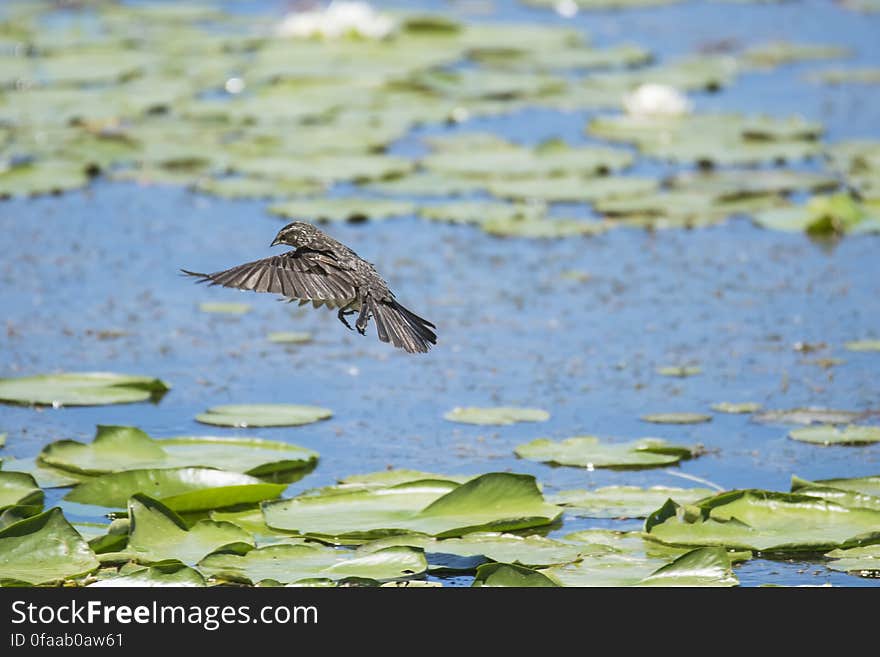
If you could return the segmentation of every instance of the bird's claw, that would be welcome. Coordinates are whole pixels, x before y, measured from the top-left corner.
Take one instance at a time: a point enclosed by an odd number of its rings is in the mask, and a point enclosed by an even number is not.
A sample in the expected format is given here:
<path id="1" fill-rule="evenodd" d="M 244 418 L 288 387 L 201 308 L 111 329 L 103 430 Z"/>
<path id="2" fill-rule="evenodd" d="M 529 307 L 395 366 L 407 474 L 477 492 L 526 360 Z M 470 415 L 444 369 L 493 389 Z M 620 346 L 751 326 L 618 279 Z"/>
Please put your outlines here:
<path id="1" fill-rule="evenodd" d="M 341 308 L 337 314 L 338 319 L 350 330 L 354 330 L 345 318 L 346 314 L 347 315 L 353 314 L 355 311 L 349 309 Z M 363 332 L 360 333 L 363 335 Z"/>

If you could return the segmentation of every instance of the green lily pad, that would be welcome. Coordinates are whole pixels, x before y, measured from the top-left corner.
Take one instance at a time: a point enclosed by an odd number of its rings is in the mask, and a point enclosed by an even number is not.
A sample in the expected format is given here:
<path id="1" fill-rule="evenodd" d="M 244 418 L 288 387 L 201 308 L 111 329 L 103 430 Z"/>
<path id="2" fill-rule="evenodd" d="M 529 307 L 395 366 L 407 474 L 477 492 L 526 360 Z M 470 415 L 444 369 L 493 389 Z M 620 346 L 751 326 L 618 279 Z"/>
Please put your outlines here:
<path id="1" fill-rule="evenodd" d="M 382 155 L 340 154 L 328 154 L 300 158 L 280 157 L 241 158 L 236 160 L 233 168 L 237 173 L 262 178 L 309 181 L 326 184 L 341 181 L 356 181 L 379 180 L 408 174 L 415 167 L 412 161 L 401 158 Z"/>
<path id="2" fill-rule="evenodd" d="M 558 177 L 531 178 L 512 180 L 491 180 L 485 185 L 491 194 L 498 197 L 517 200 L 535 200 L 545 202 L 577 202 L 592 203 L 598 201 L 649 193 L 655 191 L 659 185 L 656 179 L 621 176 L 603 176 L 588 178 L 577 176 L 563 175 Z"/>
<path id="3" fill-rule="evenodd" d="M 831 424 L 849 424 L 860 417 L 859 412 L 813 407 L 782 410 L 769 410 L 753 416 L 754 420 L 762 423 L 773 424 L 802 424 L 807 425 L 816 423 Z"/>
<path id="4" fill-rule="evenodd" d="M 57 161 L 40 161 L 13 167 L 5 170 L 0 170 L 0 198 L 14 196 L 33 196 L 45 194 L 55 194 L 85 187 L 89 184 L 90 178 L 82 164 L 74 161 L 55 160 Z"/>
<path id="5" fill-rule="evenodd" d="M 789 437 L 794 440 L 816 444 L 829 445 L 833 444 L 842 445 L 863 445 L 880 442 L 880 427 L 876 426 L 856 425 L 848 425 L 842 429 L 832 425 L 818 425 L 793 430 L 789 432 Z"/>
<path id="6" fill-rule="evenodd" d="M 516 564 L 496 563 L 489 563 L 478 567 L 472 587 L 557 587 L 561 585 L 548 575 Z"/>
<path id="7" fill-rule="evenodd" d="M 6 443 L 7 435 L 9 434 L 5 433 L 0 433 L 0 448 L 4 447 Z"/>
<path id="8" fill-rule="evenodd" d="M 702 498 L 713 495 L 716 491 L 703 488 L 692 488 L 688 489 L 657 486 L 642 488 L 634 486 L 610 486 L 589 490 L 567 490 L 548 497 L 548 501 L 565 507 L 567 512 L 577 516 L 600 518 L 645 518 L 665 503 L 670 498 L 681 504 L 691 504 Z"/>
<path id="9" fill-rule="evenodd" d="M 628 68 L 648 63 L 653 59 L 651 53 L 637 44 L 622 44 L 605 48 L 573 48 L 546 50 L 536 50 L 514 46 L 509 48 L 476 49 L 469 52 L 469 58 L 487 67 L 500 69 L 525 71 L 590 70 Z"/>
<path id="10" fill-rule="evenodd" d="M 657 369 L 657 373 L 664 376 L 683 378 L 697 375 L 701 373 L 702 369 L 697 366 L 665 366 Z"/>
<path id="11" fill-rule="evenodd" d="M 867 351 L 876 351 L 880 352 L 880 340 L 861 340 L 857 341 L 853 341 L 845 343 L 845 348 L 850 351 L 862 352 Z"/>
<path id="12" fill-rule="evenodd" d="M 874 67 L 862 67 L 864 68 L 828 69 L 814 72 L 808 75 L 808 80 L 831 85 L 854 84 L 880 84 L 880 68 Z"/>
<path id="13" fill-rule="evenodd" d="M 516 237 L 536 239 L 548 239 L 578 236 L 596 235 L 605 232 L 611 225 L 607 222 L 578 220 L 549 217 L 545 219 L 522 218 L 502 220 L 487 220 L 480 225 L 481 229 L 488 234 L 501 237 Z"/>
<path id="14" fill-rule="evenodd" d="M 17 507 L 16 512 L 20 515 L 34 515 L 42 511 L 44 494 L 31 475 L 19 472 L 0 471 L 0 513 L 11 507 Z"/>
<path id="15" fill-rule="evenodd" d="M 727 402 L 721 402 L 711 405 L 711 407 L 714 411 L 719 412 L 733 414 L 749 414 L 757 412 L 762 408 L 761 404 L 754 402 L 741 402 L 737 403 Z"/>
<path id="16" fill-rule="evenodd" d="M 485 186 L 483 182 L 464 179 L 458 177 L 432 172 L 423 172 L 392 179 L 372 182 L 364 185 L 363 189 L 383 194 L 425 197 L 443 197 L 468 195 L 482 190 Z"/>
<path id="17" fill-rule="evenodd" d="M 238 404 L 212 407 L 205 412 L 196 416 L 196 421 L 206 424 L 231 427 L 261 427 L 294 426 L 308 424 L 331 417 L 333 412 L 328 409 L 314 406 L 288 404 Z"/>
<path id="18" fill-rule="evenodd" d="M 276 180 L 260 178 L 238 177 L 228 177 L 224 178 L 200 178 L 192 188 L 196 191 L 228 199 L 245 199 L 284 198 L 317 193 L 321 191 L 322 186 L 316 183 L 298 180 Z"/>
<path id="19" fill-rule="evenodd" d="M 160 501 L 173 511 L 180 513 L 207 510 L 245 504 L 253 504 L 277 497 L 282 493 L 287 485 L 267 483 L 248 475 L 207 468 L 188 468 L 134 470 L 105 474 L 80 484 L 65 496 L 66 500 L 84 504 L 93 504 L 106 507 L 125 508 L 130 497 L 137 493 L 143 493 Z"/>
<path id="20" fill-rule="evenodd" d="M 29 458 L 25 459 L 9 459 L 0 463 L 0 467 L 7 471 L 26 473 L 32 476 L 39 487 L 44 489 L 66 487 L 77 484 L 85 477 L 76 475 L 70 472 L 38 463 L 37 458 Z"/>
<path id="21" fill-rule="evenodd" d="M 651 538 L 669 544 L 684 546 L 719 546 L 770 553 L 816 552 L 839 547 L 849 547 L 880 542 L 880 511 L 845 507 L 826 500 L 807 496 L 759 490 L 733 490 L 703 500 L 695 507 L 682 507 L 670 501 L 648 518 L 645 527 Z"/>
<path id="22" fill-rule="evenodd" d="M 88 544 L 68 522 L 59 508 L 55 507 L 45 512 L 20 521 L 0 529 L 0 583 L 25 583 L 31 585 L 46 584 L 87 574 L 98 568 L 99 564 Z"/>
<path id="23" fill-rule="evenodd" d="M 695 413 L 659 413 L 655 414 L 643 415 L 640 419 L 647 422 L 662 424 L 696 424 L 709 422 L 713 419 L 710 415 Z"/>
<path id="24" fill-rule="evenodd" d="M 446 475 L 406 469 L 393 469 L 357 475 L 347 476 L 339 480 L 340 488 L 349 487 L 375 488 L 392 486 L 422 480 L 448 481 L 460 484 L 474 478 L 477 475 Z"/>
<path id="25" fill-rule="evenodd" d="M 407 579 L 420 575 L 427 570 L 427 562 L 422 551 L 402 546 L 385 548 L 365 555 L 358 555 L 353 551 L 312 544 L 278 544 L 255 549 L 243 555 L 225 554 L 209 555 L 198 564 L 199 571 L 216 578 L 253 584 L 270 579 L 283 584 L 311 578 L 323 578 L 338 580 L 353 577 L 384 581 Z"/>
<path id="26" fill-rule="evenodd" d="M 87 444 L 66 440 L 57 441 L 45 447 L 39 456 L 39 462 L 75 474 L 95 475 L 128 470 L 201 466 L 245 473 L 254 476 L 265 476 L 284 471 L 312 468 L 317 460 L 316 452 L 282 442 L 251 438 L 183 437 L 154 440 L 136 427 L 98 426 L 93 443 Z"/>
<path id="27" fill-rule="evenodd" d="M 721 548 L 700 548 L 684 554 L 671 563 L 660 568 L 640 581 L 638 586 L 682 586 L 686 587 L 703 586 L 737 586 L 739 582 L 732 570 L 730 559 L 726 551 Z"/>
<path id="28" fill-rule="evenodd" d="M 850 49 L 837 46 L 813 44 L 802 44 L 780 41 L 750 48 L 743 53 L 742 58 L 745 64 L 761 68 L 770 68 L 794 62 L 847 58 L 852 54 Z"/>
<path id="29" fill-rule="evenodd" d="M 799 495 L 804 495 L 821 498 L 851 508 L 862 508 L 880 510 L 880 476 L 843 479 L 831 479 L 815 481 L 808 481 L 793 475 L 791 485 L 791 491 Z"/>
<path id="30" fill-rule="evenodd" d="M 232 523 L 202 519 L 190 527 L 175 513 L 163 504 L 145 495 L 137 493 L 128 502 L 128 513 L 131 520 L 131 527 L 126 554 L 139 563 L 147 565 L 168 560 L 176 560 L 189 565 L 194 564 L 209 554 L 219 550 L 242 551 L 254 546 L 253 536 Z"/>
<path id="31" fill-rule="evenodd" d="M 599 438 L 592 436 L 578 436 L 559 441 L 542 438 L 517 446 L 514 451 L 520 458 L 554 464 L 589 468 L 636 468 L 653 467 L 677 463 L 682 459 L 691 458 L 693 454 L 690 448 L 670 444 L 661 439 L 648 438 L 622 443 L 602 443 Z"/>
<path id="32" fill-rule="evenodd" d="M 139 567 L 129 572 L 97 581 L 89 586 L 93 588 L 130 587 L 206 587 L 205 579 L 196 569 L 177 563 L 163 564 L 148 567 Z"/>
<path id="33" fill-rule="evenodd" d="M 98 372 L 85 372 L 0 379 L 0 401 L 17 404 L 63 406 L 83 406 L 140 402 L 160 397 L 171 388 L 167 383 L 155 378 Z"/>
<path id="34" fill-rule="evenodd" d="M 836 549 L 829 552 L 824 556 L 832 560 L 824 565 L 832 570 L 846 572 L 867 577 L 877 577 L 880 572 L 880 545 L 871 545 L 846 549 Z"/>
<path id="35" fill-rule="evenodd" d="M 271 342 L 281 344 L 304 344 L 312 341 L 312 334 L 307 332 L 273 332 L 268 334 L 267 339 Z"/>
<path id="36" fill-rule="evenodd" d="M 295 219 L 310 219 L 316 221 L 358 221 L 386 219 L 392 217 L 410 215 L 416 211 L 416 205 L 410 202 L 383 199 L 361 198 L 329 198 L 327 199 L 295 199 L 267 208 L 270 213 L 286 218 Z"/>
<path id="37" fill-rule="evenodd" d="M 489 407 L 485 408 L 473 407 L 456 407 L 442 416 L 447 420 L 461 423 L 483 425 L 508 425 L 520 422 L 541 422 L 546 421 L 550 418 L 550 414 L 544 410 L 533 408 L 507 407 Z"/>
<path id="38" fill-rule="evenodd" d="M 668 181 L 672 189 L 698 191 L 715 195 L 719 202 L 728 202 L 758 196 L 768 196 L 784 194 L 797 191 L 808 191 L 813 192 L 834 190 L 839 186 L 840 182 L 836 176 L 821 173 L 791 170 L 761 170 L 758 176 L 754 170 L 746 169 L 729 169 L 725 170 L 690 172 L 677 174 Z"/>
<path id="39" fill-rule="evenodd" d="M 505 221 L 539 219 L 545 217 L 546 207 L 542 204 L 511 204 L 488 201 L 459 201 L 461 202 L 439 203 L 421 206 L 418 211 L 419 216 L 426 219 L 454 223 L 465 223 L 480 224 L 490 221 Z"/>
<path id="40" fill-rule="evenodd" d="M 199 305 L 200 312 L 221 314 L 240 315 L 246 314 L 252 310 L 252 306 L 248 303 L 232 302 L 201 302 Z"/>
<path id="41" fill-rule="evenodd" d="M 562 513 L 559 507 L 545 503 L 533 477 L 506 473 L 488 473 L 462 484 L 446 481 L 422 480 L 374 490 L 364 490 L 326 495 L 302 496 L 288 500 L 265 503 L 262 508 L 269 527 L 335 541 L 368 540 L 386 535 L 417 532 L 442 537 L 453 537 L 477 531 L 505 531 L 551 524 Z"/>
<path id="42" fill-rule="evenodd" d="M 429 540 L 422 545 L 432 567 L 438 562 L 437 557 L 441 555 L 453 555 L 457 557 L 484 557 L 495 562 L 509 563 L 531 567 L 547 566 L 572 562 L 580 559 L 580 551 L 578 547 L 567 543 L 536 535 L 524 536 L 494 532 L 475 532 L 456 538 Z"/>
<path id="43" fill-rule="evenodd" d="M 798 206 L 766 210 L 755 213 L 752 218 L 757 225 L 768 229 L 792 232 L 804 232 L 818 236 L 830 236 L 864 232 L 880 232 L 880 208 L 873 208 L 856 200 L 847 192 L 828 196 L 814 196 L 803 206 Z"/>

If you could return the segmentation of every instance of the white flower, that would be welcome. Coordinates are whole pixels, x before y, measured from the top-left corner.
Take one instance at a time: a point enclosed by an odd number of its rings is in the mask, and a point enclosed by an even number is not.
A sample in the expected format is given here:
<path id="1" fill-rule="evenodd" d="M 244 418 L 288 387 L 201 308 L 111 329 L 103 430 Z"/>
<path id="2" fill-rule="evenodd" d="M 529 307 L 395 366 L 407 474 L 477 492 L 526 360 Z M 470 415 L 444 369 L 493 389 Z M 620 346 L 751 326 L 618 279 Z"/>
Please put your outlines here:
<path id="1" fill-rule="evenodd" d="M 651 83 L 641 85 L 623 98 L 623 107 L 630 116 L 655 117 L 678 116 L 691 112 L 692 103 L 686 96 L 671 86 Z"/>
<path id="2" fill-rule="evenodd" d="M 276 33 L 281 37 L 335 39 L 352 35 L 373 39 L 382 39 L 395 29 L 395 22 L 388 16 L 376 12 L 367 2 L 334 2 L 324 9 L 302 12 L 294 12 L 285 17 L 276 29 Z"/>
<path id="3" fill-rule="evenodd" d="M 578 14 L 579 6 L 575 0 L 558 0 L 554 6 L 556 13 L 563 18 L 572 18 Z"/>

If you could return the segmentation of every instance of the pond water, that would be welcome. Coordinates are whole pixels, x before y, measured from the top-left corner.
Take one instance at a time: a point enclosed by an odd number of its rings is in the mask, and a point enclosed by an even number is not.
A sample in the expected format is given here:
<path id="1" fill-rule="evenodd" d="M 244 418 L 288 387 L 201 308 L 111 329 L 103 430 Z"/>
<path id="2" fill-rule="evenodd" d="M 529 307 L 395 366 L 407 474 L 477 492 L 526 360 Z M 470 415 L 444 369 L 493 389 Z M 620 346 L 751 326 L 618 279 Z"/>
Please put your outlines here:
<path id="1" fill-rule="evenodd" d="M 224 200 L 169 186 L 113 182 L 98 177 L 87 189 L 54 196 L 0 202 L 0 292 L 5 330 L 0 338 L 0 377 L 59 371 L 109 371 L 155 375 L 174 386 L 160 403 L 54 409 L 0 406 L 0 431 L 9 433 L 3 456 L 33 457 L 50 441 L 65 438 L 89 442 L 97 424 L 135 425 L 155 437 L 186 435 L 256 436 L 295 443 L 320 452 L 320 465 L 285 494 L 334 483 L 343 476 L 395 467 L 455 474 L 507 471 L 534 474 L 547 492 L 618 484 L 687 486 L 702 478 L 722 487 L 788 491 L 792 474 L 811 480 L 880 474 L 880 445 L 823 447 L 789 440 L 787 426 L 755 423 L 748 415 L 714 414 L 711 423 L 661 426 L 639 420 L 647 412 L 709 412 L 715 402 L 755 401 L 767 408 L 821 407 L 880 412 L 880 354 L 845 351 L 846 341 L 880 337 L 880 235 L 852 235 L 833 243 L 755 227 L 745 217 L 694 230 L 617 229 L 592 237 L 543 240 L 492 237 L 471 226 L 430 222 L 410 217 L 375 222 L 329 224 L 324 229 L 376 265 L 403 304 L 437 324 L 438 344 L 428 355 L 411 355 L 343 329 L 332 312 L 279 303 L 272 296 L 197 286 L 177 270 L 214 271 L 265 256 L 281 221 L 266 213 L 266 201 Z M 632 40 L 663 59 L 726 40 L 745 45 L 781 39 L 848 46 L 856 53 L 841 66 L 880 66 L 880 15 L 845 11 L 828 1 L 752 5 L 694 1 L 654 8 L 579 13 L 572 20 L 514 3 L 493 2 L 494 13 L 467 20 L 507 19 L 568 25 L 589 33 L 597 45 Z M 828 141 L 880 137 L 880 85 L 814 85 L 803 74 L 830 64 L 811 61 L 743 75 L 719 93 L 691 93 L 696 109 L 802 116 L 823 123 Z M 585 434 L 628 440 L 648 436 L 705 448 L 706 454 L 671 468 L 625 471 L 555 467 L 516 458 L 513 447 L 538 437 L 562 438 Z M 391 153 L 409 157 L 423 152 L 421 135 L 486 129 L 527 145 L 557 136 L 573 144 L 589 142 L 582 128 L 595 113 L 524 109 L 505 116 L 419 129 L 391 146 Z M 239 430 L 204 427 L 193 417 L 218 403 L 309 403 L 333 409 L 333 419 L 303 427 Z M 829 571 L 819 561 L 751 560 L 735 569 L 743 585 L 792 584 L 877 585 L 880 581 Z M 489 427 L 449 423 L 442 415 L 455 406 L 537 406 L 552 414 L 547 423 Z M 639 529 L 641 522 L 567 518 L 551 537 L 590 527 Z M 202 313 L 198 303 L 247 301 L 253 310 L 241 316 Z M 303 345 L 272 344 L 266 336 L 273 331 L 309 331 L 315 340 Z M 657 367 L 697 363 L 702 372 L 687 378 L 660 377 Z M 277 16 L 284 3 L 266 3 L 230 9 Z M 423 2 L 417 6 L 457 14 L 469 3 Z M 635 171 L 656 175 L 673 169 L 644 162 Z M 70 519 L 99 520 L 83 507 L 70 507 Z M 564 210 L 576 217 L 591 211 L 574 205 Z M 47 496 L 47 508 L 64 492 L 55 490 Z M 446 584 L 470 584 L 470 578 L 450 578 Z"/>

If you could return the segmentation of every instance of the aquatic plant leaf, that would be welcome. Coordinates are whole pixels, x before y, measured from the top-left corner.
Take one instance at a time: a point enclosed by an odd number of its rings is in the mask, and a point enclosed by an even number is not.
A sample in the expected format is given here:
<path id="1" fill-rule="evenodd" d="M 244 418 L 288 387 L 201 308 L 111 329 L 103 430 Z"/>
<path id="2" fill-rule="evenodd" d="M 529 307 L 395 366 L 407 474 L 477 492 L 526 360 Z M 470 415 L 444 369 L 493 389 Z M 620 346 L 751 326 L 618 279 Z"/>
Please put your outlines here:
<path id="1" fill-rule="evenodd" d="M 517 564 L 499 563 L 488 563 L 478 567 L 472 587 L 557 587 L 561 585 L 546 574 Z"/>
<path id="2" fill-rule="evenodd" d="M 541 422 L 546 421 L 550 418 L 550 414 L 542 409 L 514 407 L 457 407 L 444 414 L 444 419 L 455 422 L 470 424 L 487 425 L 508 425 L 520 422 Z"/>
<path id="3" fill-rule="evenodd" d="M 637 468 L 663 466 L 676 463 L 693 455 L 690 448 L 671 444 L 662 439 L 648 438 L 622 443 L 607 443 L 594 436 L 577 436 L 560 441 L 554 441 L 542 438 L 517 446 L 514 451 L 520 458 L 554 464 L 590 468 Z"/>
<path id="4" fill-rule="evenodd" d="M 0 513 L 11 507 L 16 507 L 16 513 L 20 515 L 34 515 L 42 511 L 43 506 L 44 494 L 31 475 L 25 473 L 2 470 L 0 474 Z"/>
<path id="5" fill-rule="evenodd" d="M 92 588 L 139 587 L 206 587 L 205 579 L 197 570 L 179 563 L 165 564 L 146 567 L 140 567 L 119 575 L 102 579 L 87 586 Z"/>
<path id="6" fill-rule="evenodd" d="M 678 488 L 659 486 L 644 488 L 633 486 L 610 486 L 589 490 L 565 490 L 548 497 L 548 501 L 565 507 L 566 512 L 577 516 L 597 518 L 644 518 L 660 507 L 669 499 L 673 499 L 680 504 L 691 504 L 702 498 L 712 495 L 717 491 L 703 488 Z"/>
<path id="7" fill-rule="evenodd" d="M 863 445 L 880 442 L 880 426 L 854 425 L 848 425 L 841 429 L 833 425 L 820 425 L 795 429 L 789 432 L 789 437 L 794 440 L 815 444 L 828 445 L 836 444 L 841 445 Z"/>
<path id="8" fill-rule="evenodd" d="M 168 384 L 156 378 L 100 372 L 81 372 L 0 379 L 0 401 L 19 404 L 63 406 L 82 406 L 127 403 L 146 401 L 162 395 L 171 388 Z"/>
<path id="9" fill-rule="evenodd" d="M 697 413 L 658 413 L 645 415 L 641 417 L 643 421 L 660 424 L 697 424 L 711 421 L 713 416 Z"/>
<path id="10" fill-rule="evenodd" d="M 319 221 L 355 221 L 378 220 L 399 216 L 412 215 L 417 208 L 413 202 L 367 198 L 329 198 L 327 199 L 296 199 L 268 207 L 269 213 L 290 219 L 301 219 Z"/>
<path id="11" fill-rule="evenodd" d="M 198 422 L 217 426 L 238 427 L 297 426 L 311 423 L 331 417 L 333 412 L 328 409 L 314 406 L 290 404 L 238 404 L 212 407 L 205 412 L 196 416 Z"/>

